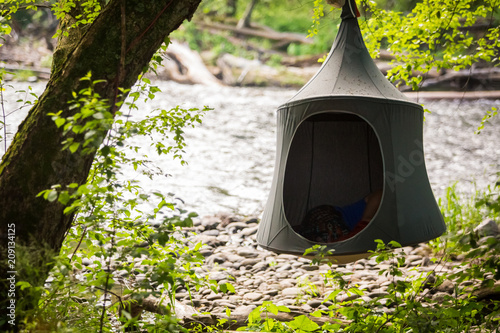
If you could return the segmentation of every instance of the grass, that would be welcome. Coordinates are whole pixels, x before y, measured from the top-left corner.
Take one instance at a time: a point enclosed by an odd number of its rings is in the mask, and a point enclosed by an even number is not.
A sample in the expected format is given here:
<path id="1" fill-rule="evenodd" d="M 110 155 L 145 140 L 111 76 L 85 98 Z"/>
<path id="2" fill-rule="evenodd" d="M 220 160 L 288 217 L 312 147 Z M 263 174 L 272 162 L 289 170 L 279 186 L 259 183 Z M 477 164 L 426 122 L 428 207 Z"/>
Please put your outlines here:
<path id="1" fill-rule="evenodd" d="M 18 81 L 25 82 L 30 80 L 31 78 L 36 77 L 36 75 L 33 71 L 29 70 L 19 70 L 14 72 L 14 79 Z"/>
<path id="2" fill-rule="evenodd" d="M 473 253 L 481 257 L 488 256 L 498 256 L 495 247 L 498 241 L 491 245 L 489 249 L 485 247 L 480 254 L 477 250 L 484 241 L 475 229 L 481 222 L 490 219 L 494 221 L 498 224 L 500 213 L 500 182 L 497 182 L 494 186 L 490 186 L 485 189 L 479 190 L 469 196 L 464 196 L 457 193 L 457 184 L 448 187 L 444 198 L 439 199 L 438 204 L 440 207 L 447 229 L 444 235 L 437 239 L 428 242 L 436 253 L 447 256 L 452 259 L 467 256 Z"/>

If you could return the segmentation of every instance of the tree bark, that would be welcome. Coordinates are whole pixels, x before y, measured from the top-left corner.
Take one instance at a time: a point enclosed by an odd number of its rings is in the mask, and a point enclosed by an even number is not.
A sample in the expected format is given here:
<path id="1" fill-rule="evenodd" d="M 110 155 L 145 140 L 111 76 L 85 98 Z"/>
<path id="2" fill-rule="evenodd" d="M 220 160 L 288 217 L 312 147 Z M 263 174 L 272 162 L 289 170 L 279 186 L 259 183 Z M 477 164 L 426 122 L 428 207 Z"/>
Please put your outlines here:
<path id="1" fill-rule="evenodd" d="M 251 16 L 253 12 L 253 10 L 258 1 L 259 0 L 251 0 L 251 1 L 246 8 L 242 18 L 239 21 L 237 25 L 237 28 L 246 28 L 250 27 Z"/>
<path id="2" fill-rule="evenodd" d="M 227 0 L 227 7 L 229 8 L 227 14 L 225 15 L 229 17 L 233 17 L 236 15 L 237 9 L 237 0 Z"/>
<path id="3" fill-rule="evenodd" d="M 0 287 L 0 305 L 3 311 L 10 298 L 6 296 L 9 284 L 4 273 L 15 270 L 6 266 L 8 229 L 15 229 L 16 249 L 29 248 L 31 258 L 23 258 L 22 266 L 17 259 L 17 280 L 26 279 L 34 286 L 42 286 L 51 267 L 48 262 L 52 255 L 59 252 L 66 233 L 71 225 L 73 216 L 63 214 L 64 207 L 57 202 L 51 203 L 35 196 L 40 192 L 56 184 L 85 183 L 94 155 L 71 154 L 68 150 L 61 151 L 63 139 L 62 130 L 57 128 L 47 113 L 63 110 L 64 117 L 70 116 L 78 110 L 69 110 L 68 105 L 72 92 L 81 89 L 83 84 L 79 79 L 91 71 L 93 80 L 105 80 L 95 87 L 97 93 L 112 104 L 116 100 L 118 87 L 129 89 L 137 80 L 138 76 L 148 64 L 154 54 L 169 33 L 177 29 L 185 19 L 191 19 L 201 0 L 153 0 L 147 2 L 147 6 L 132 0 L 110 0 L 93 23 L 88 26 L 68 29 L 73 22 L 72 14 L 61 21 L 61 28 L 69 34 L 59 39 L 52 66 L 52 73 L 45 90 L 20 126 L 18 132 L 0 164 L 0 231 L 1 237 L 0 262 L 2 281 Z M 16 320 L 20 319 L 25 307 L 17 290 Z M 39 273 L 30 280 L 26 275 L 28 267 Z"/>

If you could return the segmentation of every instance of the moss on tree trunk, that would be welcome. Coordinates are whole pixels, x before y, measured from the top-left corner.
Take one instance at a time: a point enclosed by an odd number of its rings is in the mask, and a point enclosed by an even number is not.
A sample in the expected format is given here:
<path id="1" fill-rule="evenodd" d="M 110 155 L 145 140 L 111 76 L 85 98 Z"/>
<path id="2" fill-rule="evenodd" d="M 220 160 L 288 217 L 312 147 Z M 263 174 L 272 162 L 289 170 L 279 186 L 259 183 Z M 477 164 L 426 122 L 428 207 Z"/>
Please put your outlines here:
<path id="1" fill-rule="evenodd" d="M 73 217 L 63 214 L 64 207 L 58 203 L 50 203 L 35 196 L 40 192 L 56 184 L 85 183 L 94 155 L 82 156 L 61 150 L 63 138 L 61 130 L 56 127 L 48 113 L 63 110 L 63 115 L 67 117 L 76 111 L 68 108 L 71 93 L 83 88 L 80 78 L 92 71 L 92 79 L 106 81 L 95 86 L 96 92 L 103 98 L 113 102 L 116 97 L 117 87 L 128 89 L 136 82 L 138 77 L 168 34 L 178 28 L 185 19 L 190 19 L 201 0 L 149 0 L 147 6 L 141 2 L 129 0 L 111 0 L 91 25 L 67 30 L 68 35 L 59 39 L 50 79 L 45 90 L 20 127 L 0 166 L 0 230 L 2 237 L 0 256 L 2 279 L 0 299 L 2 309 L 7 301 L 5 276 L 7 224 L 15 224 L 17 247 L 26 246 L 36 251 L 58 253 Z M 49 269 L 45 255 L 41 255 L 29 265 L 41 272 L 32 284 L 39 285 L 46 279 Z M 63 28 L 72 25 L 72 19 L 70 15 L 60 24 Z M 24 275 L 24 264 L 17 267 L 19 278 L 26 279 Z M 18 319 L 22 319 L 23 307 L 17 306 Z"/>

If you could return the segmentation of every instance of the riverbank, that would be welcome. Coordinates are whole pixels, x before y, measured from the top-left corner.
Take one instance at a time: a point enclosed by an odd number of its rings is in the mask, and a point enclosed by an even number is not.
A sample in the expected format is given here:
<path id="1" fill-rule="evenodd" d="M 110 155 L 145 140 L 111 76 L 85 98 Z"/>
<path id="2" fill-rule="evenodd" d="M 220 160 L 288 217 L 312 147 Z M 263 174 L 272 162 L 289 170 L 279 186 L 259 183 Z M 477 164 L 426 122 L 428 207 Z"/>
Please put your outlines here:
<path id="1" fill-rule="evenodd" d="M 138 105 L 142 113 L 132 115 L 139 118 L 159 108 L 174 107 L 179 104 L 186 108 L 207 105 L 215 109 L 207 114 L 201 127 L 185 131 L 188 142 L 185 156 L 190 165 L 182 167 L 164 157 L 156 158 L 153 151 L 145 150 L 155 164 L 159 165 L 168 177 L 159 176 L 151 181 L 142 178 L 131 170 L 126 170 L 123 178 L 140 180 L 141 186 L 152 191 L 158 189 L 174 192 L 186 201 L 186 206 L 197 211 L 203 216 L 192 229 L 185 230 L 189 245 L 199 241 L 207 245 L 201 250 L 207 262 L 197 272 L 216 281 L 218 285 L 230 282 L 236 290 L 232 293 L 213 293 L 207 286 L 189 295 L 188 291 L 179 289 L 176 296 L 185 312 L 184 321 L 209 324 L 227 317 L 226 308 L 231 309 L 230 322 L 243 324 L 252 310 L 267 300 L 287 306 L 291 312 L 282 314 L 280 318 L 287 319 L 305 314 L 310 315 L 317 309 L 324 310 L 334 304 L 333 300 L 323 302 L 325 296 L 337 289 L 333 284 L 325 283 L 322 275 L 332 271 L 341 273 L 349 286 L 357 286 L 364 294 L 342 292 L 335 296 L 335 301 L 350 300 L 366 303 L 380 300 L 380 312 L 394 313 L 394 307 L 382 305 L 389 293 L 387 289 L 393 279 L 389 276 L 379 276 L 378 271 L 391 266 L 392 262 L 384 261 L 375 265 L 373 259 L 365 259 L 349 265 L 335 265 L 332 270 L 326 265 L 312 265 L 308 260 L 286 255 L 277 255 L 259 248 L 255 241 L 257 218 L 267 197 L 273 171 L 276 129 L 275 109 L 295 93 L 295 89 L 260 88 L 195 85 L 181 85 L 173 82 L 155 81 L 156 85 L 163 91 L 151 102 Z M 473 193 L 476 185 L 493 184 L 498 168 L 499 145 L 498 118 L 493 118 L 480 135 L 474 134 L 485 112 L 498 102 L 488 100 L 468 101 L 456 100 L 424 103 L 432 112 L 426 115 L 424 138 L 427 168 L 433 189 L 438 197 L 443 197 L 446 187 L 458 179 L 467 185 L 465 192 Z M 406 247 L 403 271 L 404 281 L 413 281 L 421 273 L 435 272 L 433 276 L 461 269 L 459 261 L 436 264 L 428 246 Z M 451 280 L 437 287 L 423 287 L 424 295 L 437 304 L 454 297 L 453 291 L 456 286 L 467 287 Z M 26 90 L 29 84 L 37 95 L 43 90 L 44 83 L 18 83 L 7 91 Z M 13 134 L 26 109 L 9 116 L 9 131 Z M 15 107 L 18 96 L 6 95 L 9 107 Z M 319 323 L 334 320 L 327 315 L 320 317 L 309 317 Z M 213 215 L 218 211 L 231 211 L 229 215 Z M 192 315 L 210 310 L 211 315 Z M 471 284 L 476 290 L 481 291 L 480 284 Z M 251 216 L 243 219 L 244 214 Z"/>
<path id="2" fill-rule="evenodd" d="M 500 282 L 496 281 L 493 286 L 486 286 L 476 279 L 460 282 L 452 279 L 453 274 L 469 268 L 472 263 L 464 264 L 463 258 L 447 258 L 443 261 L 443 255 L 434 254 L 429 245 L 424 244 L 395 250 L 403 260 L 399 268 L 400 274 L 394 276 L 389 273 L 399 265 L 393 260 L 378 261 L 373 258 L 362 259 L 350 264 L 342 265 L 322 263 L 313 263 L 308 259 L 286 254 L 278 254 L 262 249 L 257 245 L 255 236 L 258 226 L 258 219 L 243 219 L 223 214 L 205 217 L 196 221 L 195 226 L 183 231 L 187 236 L 186 245 L 191 246 L 199 242 L 204 244 L 200 251 L 205 258 L 204 265 L 196 270 L 199 275 L 215 282 L 218 289 L 229 284 L 235 289 L 225 287 L 226 292 L 214 292 L 209 285 L 196 290 L 178 289 L 175 295 L 177 314 L 187 328 L 197 325 L 220 325 L 220 328 L 233 329 L 247 325 L 251 312 L 266 302 L 279 306 L 285 306 L 290 312 L 269 313 L 265 316 L 283 321 L 290 321 L 303 314 L 319 325 L 336 321 L 343 322 L 342 317 L 330 311 L 334 303 L 347 307 L 357 305 L 370 307 L 377 304 L 378 312 L 390 315 L 400 306 L 394 299 L 394 282 L 414 283 L 416 292 L 424 307 L 447 303 L 468 293 L 477 297 L 477 303 L 500 298 Z M 481 237 L 479 243 L 485 243 L 492 237 L 500 238 L 498 226 L 494 221 L 486 221 L 475 229 Z M 143 307 L 149 311 L 160 312 L 161 308 L 157 299 L 149 299 Z M 341 276 L 346 286 L 341 286 L 335 275 Z M 409 301 L 399 294 L 401 304 Z M 218 321 L 228 319 L 221 326 Z"/>
<path id="3" fill-rule="evenodd" d="M 191 50 L 187 45 L 174 40 L 163 54 L 163 64 L 159 67 L 154 75 L 148 75 L 152 79 L 175 82 L 185 84 L 196 84 L 247 87 L 259 87 L 300 88 L 312 78 L 319 68 L 321 64 L 316 61 L 320 56 L 298 57 L 285 57 L 275 64 L 271 66 L 256 59 L 250 60 L 228 54 L 217 56 L 208 51 L 200 54 Z M 416 93 L 409 87 L 401 87 L 402 91 L 410 98 L 417 101 L 426 100 L 461 99 L 465 100 L 480 99 L 500 99 L 500 69 L 491 67 L 469 69 L 456 72 L 452 71 L 429 72 L 420 86 L 420 90 Z M 32 82 L 49 79 L 52 51 L 44 40 L 39 42 L 14 42 L 8 38 L 0 50 L 0 68 L 4 68 L 8 73 L 4 76 L 4 80 L 9 81 L 14 79 Z M 376 59 L 376 64 L 384 74 L 391 68 L 389 56 L 385 55 L 382 59 Z"/>

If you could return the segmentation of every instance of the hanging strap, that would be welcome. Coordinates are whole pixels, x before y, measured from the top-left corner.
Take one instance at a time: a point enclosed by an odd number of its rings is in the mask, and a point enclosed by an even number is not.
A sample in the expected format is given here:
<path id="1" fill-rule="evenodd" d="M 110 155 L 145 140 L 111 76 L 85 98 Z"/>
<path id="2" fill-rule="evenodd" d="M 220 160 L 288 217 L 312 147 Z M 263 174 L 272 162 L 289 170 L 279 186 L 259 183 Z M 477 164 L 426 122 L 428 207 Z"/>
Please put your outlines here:
<path id="1" fill-rule="evenodd" d="M 355 0 L 346 0 L 346 1 L 342 9 L 341 19 L 343 20 L 347 19 L 360 17 L 360 14 L 357 7 Z"/>

